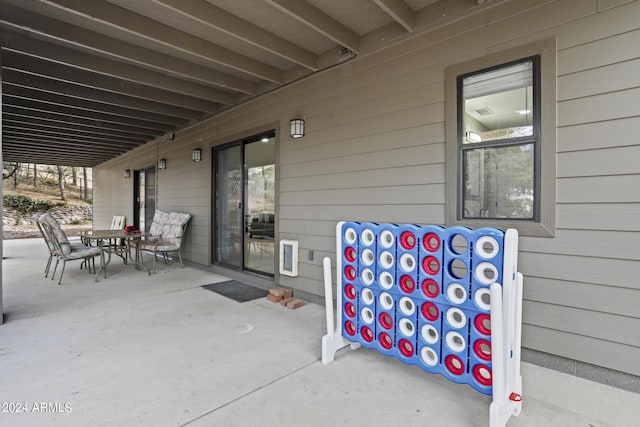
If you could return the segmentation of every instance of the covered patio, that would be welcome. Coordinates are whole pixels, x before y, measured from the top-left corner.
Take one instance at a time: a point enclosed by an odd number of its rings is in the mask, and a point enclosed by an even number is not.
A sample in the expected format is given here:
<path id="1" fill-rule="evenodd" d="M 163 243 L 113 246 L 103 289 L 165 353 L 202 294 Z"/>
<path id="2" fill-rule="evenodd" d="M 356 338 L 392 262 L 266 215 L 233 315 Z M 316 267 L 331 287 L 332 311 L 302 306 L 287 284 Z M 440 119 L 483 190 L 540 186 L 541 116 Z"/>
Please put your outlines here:
<path id="1" fill-rule="evenodd" d="M 61 287 L 42 275 L 47 250 L 42 239 L 4 240 L 4 299 L 6 322 L 0 330 L 1 379 L 0 400 L 3 404 L 27 403 L 26 413 L 8 413 L 4 405 L 0 419 L 4 425 L 39 426 L 130 425 L 253 426 L 403 425 L 486 426 L 490 399 L 465 385 L 453 384 L 440 375 L 431 375 L 370 350 L 340 351 L 333 363 L 325 366 L 320 362 L 321 338 L 325 332 L 324 307 L 311 303 L 293 311 L 263 299 L 240 303 L 206 290 L 200 286 L 229 279 L 198 268 L 161 265 L 158 274 L 151 277 L 115 260 L 108 270 L 108 278 L 97 282 L 76 264 L 70 264 Z M 634 426 L 640 395 L 523 362 L 524 396 L 522 415 L 509 421 L 509 426 Z"/>

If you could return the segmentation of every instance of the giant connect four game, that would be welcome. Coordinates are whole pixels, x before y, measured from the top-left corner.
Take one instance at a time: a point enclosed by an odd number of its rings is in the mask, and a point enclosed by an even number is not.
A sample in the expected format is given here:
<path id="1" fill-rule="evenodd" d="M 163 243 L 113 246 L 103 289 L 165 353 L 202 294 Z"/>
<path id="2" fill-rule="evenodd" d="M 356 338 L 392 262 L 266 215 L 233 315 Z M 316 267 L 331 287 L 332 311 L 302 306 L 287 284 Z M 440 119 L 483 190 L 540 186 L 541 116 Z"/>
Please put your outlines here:
<path id="1" fill-rule="evenodd" d="M 460 226 L 448 227 L 349 222 L 340 222 L 337 227 L 336 275 L 337 279 L 336 293 L 337 311 L 335 328 L 333 322 L 333 297 L 332 272 L 329 258 L 325 258 L 325 291 L 328 333 L 323 339 L 323 363 L 331 363 L 337 350 L 345 346 L 370 348 L 431 373 L 443 375 L 453 382 L 467 384 L 482 393 L 494 396 L 490 411 L 490 426 L 504 426 L 511 415 L 519 415 L 521 408 L 520 346 L 522 286 L 522 275 L 517 272 L 518 231 L 510 229 L 505 232 L 495 228 L 472 229 Z"/>

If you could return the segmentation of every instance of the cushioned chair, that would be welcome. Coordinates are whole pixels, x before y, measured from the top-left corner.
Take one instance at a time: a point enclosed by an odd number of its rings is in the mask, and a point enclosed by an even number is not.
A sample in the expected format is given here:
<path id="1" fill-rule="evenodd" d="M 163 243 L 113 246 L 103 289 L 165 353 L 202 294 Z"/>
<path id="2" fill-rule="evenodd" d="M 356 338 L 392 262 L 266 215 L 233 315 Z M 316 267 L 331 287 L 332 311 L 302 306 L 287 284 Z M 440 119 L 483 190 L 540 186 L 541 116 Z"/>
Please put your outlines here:
<path id="1" fill-rule="evenodd" d="M 36 224 L 46 244 L 49 251 L 49 255 L 47 263 L 45 267 L 44 276 L 47 277 L 50 270 L 50 268 L 53 258 L 58 256 L 56 250 L 56 248 L 53 243 L 48 237 L 42 227 L 40 220 L 42 213 L 37 213 L 32 216 L 32 218 Z"/>
<path id="2" fill-rule="evenodd" d="M 191 218 L 190 214 L 174 212 L 168 213 L 160 210 L 156 210 L 154 216 L 149 232 L 151 236 L 147 238 L 140 240 L 141 249 L 151 251 L 154 256 L 154 266 L 153 268 L 154 274 L 157 270 L 157 254 L 162 253 L 165 263 L 167 263 L 167 254 L 170 252 L 176 252 L 182 267 L 184 266 L 181 256 L 181 250 L 183 238 Z"/>
<path id="3" fill-rule="evenodd" d="M 82 244 L 78 244 L 72 245 L 56 219 L 50 213 L 46 213 L 41 216 L 38 221 L 44 236 L 48 241 L 47 245 L 51 247 L 50 258 L 54 256 L 57 258 L 52 277 L 53 281 L 59 261 L 62 260 L 63 264 L 58 284 L 60 285 L 61 283 L 67 261 L 78 260 L 83 260 L 83 265 L 87 265 L 90 273 L 95 270 L 95 256 L 101 255 L 101 251 L 99 247 L 89 247 Z"/>

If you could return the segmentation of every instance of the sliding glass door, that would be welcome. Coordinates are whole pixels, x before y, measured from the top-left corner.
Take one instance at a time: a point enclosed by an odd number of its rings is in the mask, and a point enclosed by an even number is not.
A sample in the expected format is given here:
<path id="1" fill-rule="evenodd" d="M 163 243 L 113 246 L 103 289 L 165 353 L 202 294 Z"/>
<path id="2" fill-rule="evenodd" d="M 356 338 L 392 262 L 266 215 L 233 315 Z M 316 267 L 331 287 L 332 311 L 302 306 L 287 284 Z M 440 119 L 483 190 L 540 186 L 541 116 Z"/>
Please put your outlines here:
<path id="1" fill-rule="evenodd" d="M 156 199 L 156 186 L 155 167 L 152 166 L 147 168 L 134 171 L 134 215 L 133 224 L 136 229 L 148 232 L 152 222 L 155 213 Z"/>
<path id="2" fill-rule="evenodd" d="M 240 269 L 258 272 L 270 275 L 274 274 L 275 253 L 274 244 L 275 218 L 275 135 L 273 131 L 229 144 L 214 150 L 215 204 L 214 220 L 215 236 L 215 249 L 214 262 Z"/>

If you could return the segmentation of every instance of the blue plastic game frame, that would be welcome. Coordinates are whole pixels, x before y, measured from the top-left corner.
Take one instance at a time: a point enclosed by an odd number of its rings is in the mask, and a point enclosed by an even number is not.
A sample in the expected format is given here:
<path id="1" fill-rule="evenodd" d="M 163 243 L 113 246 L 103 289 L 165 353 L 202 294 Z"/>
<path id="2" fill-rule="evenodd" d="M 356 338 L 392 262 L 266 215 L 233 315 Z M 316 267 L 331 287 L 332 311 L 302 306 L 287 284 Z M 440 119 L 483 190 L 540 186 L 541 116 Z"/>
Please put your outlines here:
<path id="1" fill-rule="evenodd" d="M 493 399 L 490 408 L 490 427 L 504 426 L 511 415 L 518 416 L 521 410 L 522 382 L 520 371 L 521 328 L 522 316 L 522 274 L 517 271 L 518 234 L 514 229 L 479 228 L 403 225 L 385 223 L 342 221 L 336 226 L 336 302 L 338 307 L 335 324 L 333 313 L 333 288 L 330 257 L 324 258 L 325 293 L 327 332 L 322 341 L 322 363 L 330 363 L 338 350 L 348 345 L 355 349 L 362 346 L 419 367 L 429 373 L 440 374 L 457 383 L 467 384 L 482 393 L 492 395 Z"/>

